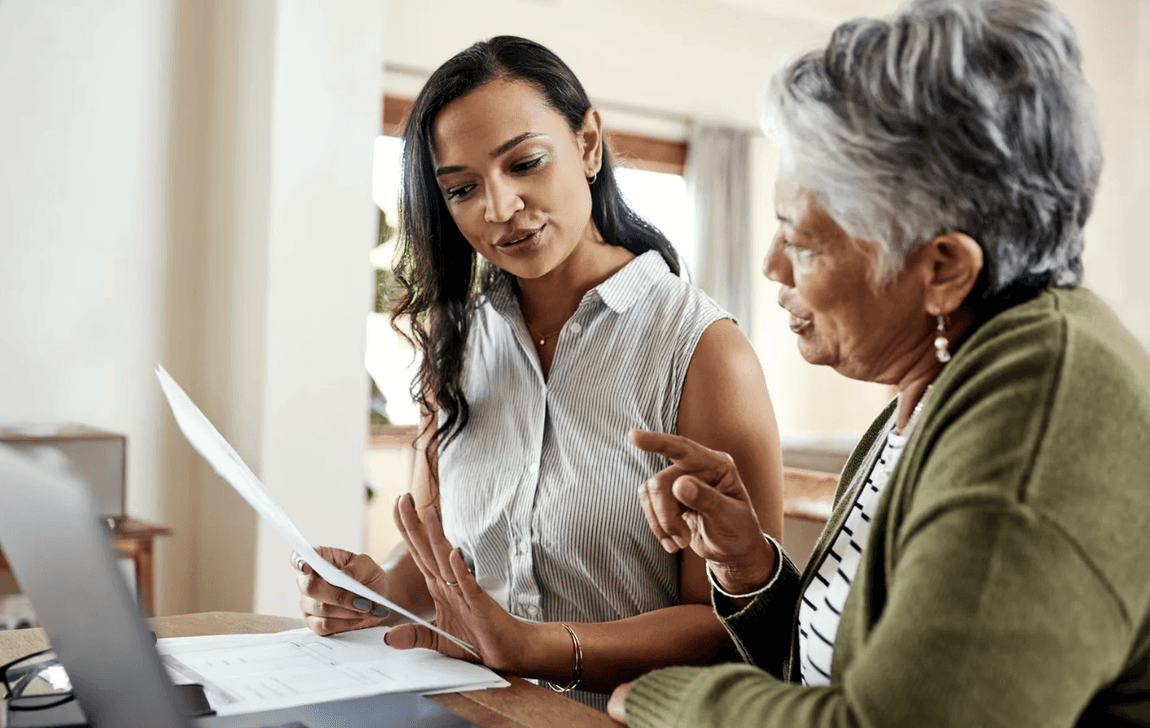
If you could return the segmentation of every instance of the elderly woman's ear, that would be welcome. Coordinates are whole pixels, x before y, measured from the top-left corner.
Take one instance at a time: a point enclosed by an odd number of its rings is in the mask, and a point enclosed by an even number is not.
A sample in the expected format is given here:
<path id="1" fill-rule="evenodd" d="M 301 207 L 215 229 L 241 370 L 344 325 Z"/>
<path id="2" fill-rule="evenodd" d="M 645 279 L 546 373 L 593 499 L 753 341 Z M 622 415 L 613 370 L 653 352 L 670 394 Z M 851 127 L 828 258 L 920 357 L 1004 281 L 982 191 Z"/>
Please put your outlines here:
<path id="1" fill-rule="evenodd" d="M 923 276 L 925 288 L 923 304 L 928 315 L 948 315 L 959 308 L 974 287 L 983 268 L 984 258 L 981 246 L 969 235 L 959 232 L 949 232 L 935 237 L 914 253 L 914 263 Z"/>

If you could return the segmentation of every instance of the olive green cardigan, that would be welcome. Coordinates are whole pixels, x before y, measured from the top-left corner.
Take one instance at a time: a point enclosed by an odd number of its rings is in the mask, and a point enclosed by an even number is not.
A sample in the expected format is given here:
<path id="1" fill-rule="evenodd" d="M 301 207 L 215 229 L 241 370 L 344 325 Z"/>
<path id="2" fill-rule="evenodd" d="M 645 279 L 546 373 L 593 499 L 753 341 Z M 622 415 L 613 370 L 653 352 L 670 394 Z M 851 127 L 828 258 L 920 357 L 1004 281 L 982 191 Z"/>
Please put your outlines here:
<path id="1" fill-rule="evenodd" d="M 876 421 L 842 474 L 833 515 L 801 579 L 790 565 L 771 588 L 739 613 L 716 594 L 715 608 L 751 666 L 679 667 L 652 672 L 633 683 L 625 705 L 630 726 L 782 726 L 859 726 L 892 728 L 1112 726 L 1150 723 L 1150 359 L 1097 298 L 1087 291 L 1049 290 L 992 318 L 973 333 L 938 377 L 920 423 L 882 497 L 837 633 L 830 686 L 810 689 L 796 683 L 796 604 L 850 506 L 849 487 L 866 453 L 891 416 L 893 404 Z"/>

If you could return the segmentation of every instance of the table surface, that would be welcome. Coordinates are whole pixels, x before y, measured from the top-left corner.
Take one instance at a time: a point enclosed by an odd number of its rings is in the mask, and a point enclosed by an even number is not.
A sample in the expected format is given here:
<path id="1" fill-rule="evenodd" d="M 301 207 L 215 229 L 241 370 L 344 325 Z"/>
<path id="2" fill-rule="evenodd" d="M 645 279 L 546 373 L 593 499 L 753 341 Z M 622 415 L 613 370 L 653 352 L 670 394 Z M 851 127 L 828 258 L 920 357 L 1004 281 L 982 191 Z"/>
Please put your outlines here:
<path id="1" fill-rule="evenodd" d="M 484 728 L 547 728 L 559 726 L 598 728 L 619 725 L 604 714 L 566 697 L 515 676 L 504 675 L 511 685 L 506 688 L 453 693 L 428 697 L 455 713 Z M 301 619 L 226 612 L 208 612 L 204 613 L 153 618 L 150 623 L 159 637 L 191 636 L 217 634 L 269 633 L 302 627 Z M 0 665 L 22 656 L 46 648 L 49 644 L 41 629 L 0 631 Z"/>

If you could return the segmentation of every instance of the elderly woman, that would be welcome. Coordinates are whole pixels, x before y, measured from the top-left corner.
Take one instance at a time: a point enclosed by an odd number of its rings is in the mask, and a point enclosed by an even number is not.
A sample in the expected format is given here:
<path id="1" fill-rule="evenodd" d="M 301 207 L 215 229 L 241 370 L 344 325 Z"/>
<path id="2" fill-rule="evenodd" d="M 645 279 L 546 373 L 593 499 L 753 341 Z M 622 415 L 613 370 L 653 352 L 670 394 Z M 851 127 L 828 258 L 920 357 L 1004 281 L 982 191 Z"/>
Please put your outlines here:
<path id="1" fill-rule="evenodd" d="M 782 170 L 775 202 L 781 226 L 765 262 L 805 358 L 857 379 L 893 385 L 899 393 L 866 433 L 842 474 L 832 517 L 802 576 L 772 540 L 761 537 L 733 460 L 682 437 L 636 431 L 636 446 L 666 455 L 674 464 L 644 486 L 644 504 L 652 530 L 669 549 L 689 548 L 708 561 L 714 606 L 749 665 L 661 669 L 615 691 L 610 711 L 633 726 L 995 726 L 1026 727 L 1150 725 L 1150 360 L 1094 294 L 1081 289 L 1083 234 L 1102 162 L 1074 34 L 1065 17 L 1046 0 L 920 0 L 885 21 L 856 20 L 837 28 L 825 49 L 802 56 L 776 73 L 767 93 L 766 123 L 781 146 Z"/>

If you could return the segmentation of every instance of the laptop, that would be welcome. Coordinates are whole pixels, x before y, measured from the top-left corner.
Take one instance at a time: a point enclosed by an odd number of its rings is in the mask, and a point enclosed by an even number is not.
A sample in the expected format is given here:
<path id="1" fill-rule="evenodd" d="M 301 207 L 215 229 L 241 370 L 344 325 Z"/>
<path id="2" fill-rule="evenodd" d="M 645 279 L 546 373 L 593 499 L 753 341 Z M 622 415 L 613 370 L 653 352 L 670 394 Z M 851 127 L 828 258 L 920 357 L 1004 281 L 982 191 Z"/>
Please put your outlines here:
<path id="1" fill-rule="evenodd" d="M 103 521 L 97 517 L 90 492 L 81 481 L 0 444 L 0 545 L 24 593 L 29 597 L 60 664 L 66 669 L 82 715 L 93 728 L 362 728 L 374 727 L 467 728 L 475 725 L 416 693 L 389 694 L 243 715 L 190 718 L 154 648 L 154 641 L 120 572 Z"/>

